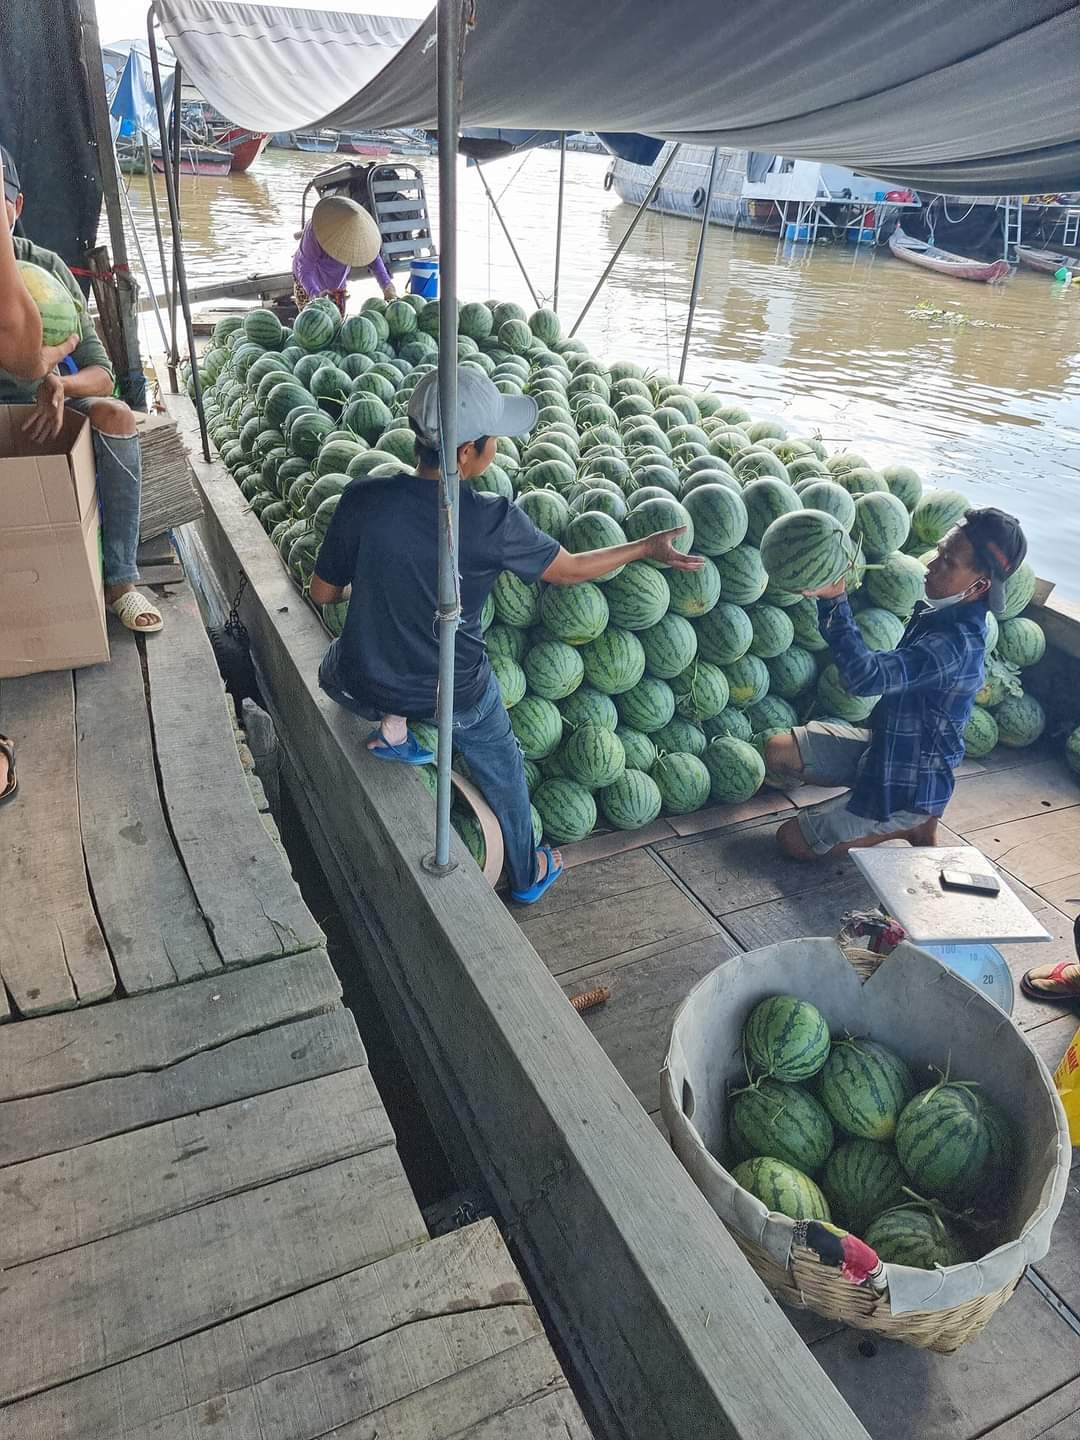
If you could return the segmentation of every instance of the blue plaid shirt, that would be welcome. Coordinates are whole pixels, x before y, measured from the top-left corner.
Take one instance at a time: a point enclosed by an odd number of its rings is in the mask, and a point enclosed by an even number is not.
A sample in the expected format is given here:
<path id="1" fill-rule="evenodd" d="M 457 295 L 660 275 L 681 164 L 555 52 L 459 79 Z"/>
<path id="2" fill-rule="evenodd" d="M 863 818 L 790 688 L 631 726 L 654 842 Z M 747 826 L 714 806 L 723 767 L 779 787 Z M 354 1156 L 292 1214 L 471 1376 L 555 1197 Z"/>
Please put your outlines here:
<path id="1" fill-rule="evenodd" d="M 819 601 L 819 623 L 844 686 L 857 697 L 883 696 L 870 719 L 871 741 L 861 761 L 848 808 L 858 816 L 883 822 L 903 810 L 935 816 L 943 813 L 954 789 L 953 769 L 964 756 L 963 733 L 984 675 L 987 605 L 983 602 L 965 603 L 936 612 L 920 605 L 895 650 L 878 653 L 867 648 L 846 597 Z"/>

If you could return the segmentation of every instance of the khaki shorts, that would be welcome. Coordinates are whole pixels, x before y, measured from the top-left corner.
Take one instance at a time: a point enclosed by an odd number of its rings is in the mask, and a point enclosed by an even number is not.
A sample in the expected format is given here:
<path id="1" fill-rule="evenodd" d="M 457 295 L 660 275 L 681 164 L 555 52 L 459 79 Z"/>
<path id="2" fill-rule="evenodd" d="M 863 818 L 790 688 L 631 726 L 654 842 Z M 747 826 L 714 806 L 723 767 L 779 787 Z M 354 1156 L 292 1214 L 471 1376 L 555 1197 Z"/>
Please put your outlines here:
<path id="1" fill-rule="evenodd" d="M 794 727 L 793 733 L 803 765 L 803 780 L 815 784 L 851 788 L 855 781 L 859 763 L 870 741 L 871 733 L 868 729 L 849 725 L 811 721 L 807 726 Z M 852 813 L 848 807 L 850 796 L 844 794 L 800 811 L 798 818 L 799 828 L 808 845 L 816 854 L 825 854 L 837 844 L 866 836 L 889 834 L 913 828 L 930 818 L 924 814 L 906 810 L 898 812 L 884 821 L 876 821 Z"/>

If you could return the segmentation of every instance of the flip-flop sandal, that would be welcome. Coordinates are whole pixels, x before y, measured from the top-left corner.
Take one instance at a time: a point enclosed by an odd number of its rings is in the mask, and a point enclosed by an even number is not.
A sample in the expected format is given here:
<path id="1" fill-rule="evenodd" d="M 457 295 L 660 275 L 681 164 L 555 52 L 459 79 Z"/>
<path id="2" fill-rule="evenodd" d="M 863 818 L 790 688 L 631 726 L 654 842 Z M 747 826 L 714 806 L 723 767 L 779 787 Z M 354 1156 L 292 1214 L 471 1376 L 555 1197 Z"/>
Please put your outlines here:
<path id="1" fill-rule="evenodd" d="M 530 905 L 536 903 L 563 873 L 563 866 L 555 863 L 551 846 L 546 843 L 538 847 L 537 853 L 545 855 L 547 860 L 547 869 L 545 875 L 524 891 L 510 891 L 511 897 L 517 904 Z"/>
<path id="2" fill-rule="evenodd" d="M 138 634 L 149 634 L 161 631 L 163 627 L 162 617 L 154 605 L 138 590 L 131 590 L 124 593 L 108 607 L 126 628 Z M 156 621 L 149 624 L 137 624 L 139 617 L 148 615 L 156 616 Z"/>
<path id="3" fill-rule="evenodd" d="M 422 747 L 411 732 L 407 732 L 406 742 L 396 746 L 389 742 L 381 730 L 377 729 L 370 734 L 369 739 L 378 742 L 374 745 L 368 744 L 369 753 L 378 759 L 416 766 L 432 765 L 435 760 L 434 753 Z"/>
<path id="4" fill-rule="evenodd" d="M 1064 980 L 1064 972 L 1070 968 L 1076 968 L 1078 963 L 1075 959 L 1058 962 L 1046 975 L 1035 977 L 1034 970 L 1026 972 L 1022 977 L 1020 982 L 1023 993 L 1031 999 L 1046 1001 L 1057 1001 L 1080 1000 L 1080 976 L 1075 980 L 1068 981 Z"/>
<path id="5" fill-rule="evenodd" d="M 0 735 L 0 753 L 4 754 L 8 762 L 8 774 L 6 784 L 0 795 L 0 805 L 4 805 L 14 799 L 18 788 L 14 743 L 5 736 Z"/>

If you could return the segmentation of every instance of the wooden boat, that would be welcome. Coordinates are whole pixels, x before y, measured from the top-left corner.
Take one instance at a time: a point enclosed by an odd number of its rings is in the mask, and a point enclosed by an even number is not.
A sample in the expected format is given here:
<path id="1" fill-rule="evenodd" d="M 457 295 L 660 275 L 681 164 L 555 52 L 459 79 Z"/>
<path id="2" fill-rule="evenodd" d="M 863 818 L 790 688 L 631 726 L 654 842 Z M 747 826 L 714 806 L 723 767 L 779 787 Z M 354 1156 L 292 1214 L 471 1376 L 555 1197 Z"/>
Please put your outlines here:
<path id="1" fill-rule="evenodd" d="M 244 173 L 266 147 L 271 138 L 269 133 L 251 131 L 241 126 L 233 126 L 214 136 L 214 146 L 231 154 L 231 173 Z"/>
<path id="2" fill-rule="evenodd" d="M 921 267 L 961 279 L 985 282 L 999 281 L 1007 277 L 1011 268 L 1005 259 L 986 263 L 952 253 L 908 235 L 898 224 L 888 240 L 890 250 L 895 257 Z"/>
<path id="3" fill-rule="evenodd" d="M 375 132 L 363 131 L 341 134 L 338 148 L 339 152 L 364 156 L 384 156 L 390 153 L 393 146 L 389 136 Z"/>
<path id="4" fill-rule="evenodd" d="M 333 132 L 323 131 L 317 132 L 292 132 L 293 148 L 306 152 L 332 153 L 337 151 L 339 142 L 339 136 Z"/>
<path id="5" fill-rule="evenodd" d="M 230 152 L 207 146 L 185 145 L 181 148 L 179 171 L 181 175 L 210 176 L 224 176 L 230 173 L 232 158 Z M 153 156 L 153 166 L 156 173 L 163 173 L 164 165 L 160 149 L 156 149 Z"/>
<path id="6" fill-rule="evenodd" d="M 1073 276 L 1080 275 L 1080 257 L 1059 252 L 1029 248 L 1031 247 L 1017 246 L 1017 255 L 1020 266 L 1041 273 L 1054 274 L 1063 267 Z"/>

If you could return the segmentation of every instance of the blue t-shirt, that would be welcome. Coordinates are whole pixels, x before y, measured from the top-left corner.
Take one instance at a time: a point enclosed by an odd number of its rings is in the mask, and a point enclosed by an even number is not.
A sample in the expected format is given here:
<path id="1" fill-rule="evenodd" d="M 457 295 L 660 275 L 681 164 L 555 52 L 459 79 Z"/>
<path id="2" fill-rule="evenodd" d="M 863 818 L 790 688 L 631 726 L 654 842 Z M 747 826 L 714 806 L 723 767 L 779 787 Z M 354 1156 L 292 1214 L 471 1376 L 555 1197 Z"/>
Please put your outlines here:
<path id="1" fill-rule="evenodd" d="M 438 664 L 438 631 L 439 483 L 404 473 L 397 477 L 355 479 L 344 491 L 318 555 L 315 573 L 332 586 L 353 586 L 339 648 L 338 678 L 349 694 L 379 711 L 423 717 L 435 714 Z M 502 498 L 479 493 L 461 483 L 458 567 L 463 612 L 456 645 L 455 710 L 477 704 L 487 684 L 489 669 L 480 623 L 482 608 L 500 572 L 508 569 L 528 584 L 536 581 L 559 553 L 558 541 L 540 531 L 522 509 Z"/>

